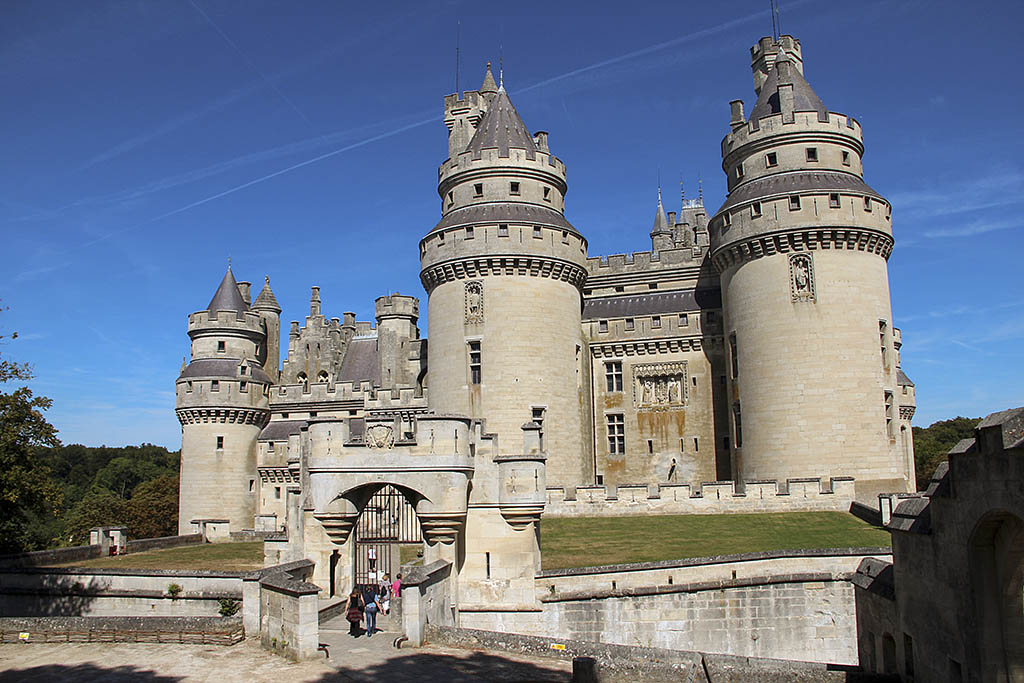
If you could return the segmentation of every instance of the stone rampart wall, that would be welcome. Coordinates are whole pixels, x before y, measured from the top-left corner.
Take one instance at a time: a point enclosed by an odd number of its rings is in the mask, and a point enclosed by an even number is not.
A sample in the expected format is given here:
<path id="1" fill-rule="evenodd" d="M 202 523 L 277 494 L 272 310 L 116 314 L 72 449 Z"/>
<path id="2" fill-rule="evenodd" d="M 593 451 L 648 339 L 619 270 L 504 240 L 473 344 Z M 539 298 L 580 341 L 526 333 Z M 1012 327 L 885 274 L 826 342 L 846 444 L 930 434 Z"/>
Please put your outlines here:
<path id="1" fill-rule="evenodd" d="M 218 645 L 234 645 L 245 638 L 241 618 L 203 617 L 147 617 L 0 617 L 0 642 L 71 642 L 140 642 Z"/>
<path id="2" fill-rule="evenodd" d="M 43 566 L 78 562 L 101 556 L 101 546 L 96 544 L 44 550 L 0 556 L 0 567 L 26 567 Z"/>
<path id="3" fill-rule="evenodd" d="M 682 514 L 715 514 L 808 511 L 848 511 L 854 499 L 854 479 L 845 478 L 830 478 L 827 482 L 817 478 L 788 479 L 781 484 L 775 481 L 748 481 L 739 485 L 731 481 L 707 483 L 694 487 L 689 484 L 621 485 L 617 487 L 587 486 L 572 488 L 548 487 L 544 515 L 550 518 L 624 516 L 647 514 L 677 515 Z"/>
<path id="4" fill-rule="evenodd" d="M 202 544 L 205 540 L 200 533 L 183 535 L 131 540 L 127 541 L 127 552 L 130 553 L 179 547 L 189 545 L 195 545 Z"/>

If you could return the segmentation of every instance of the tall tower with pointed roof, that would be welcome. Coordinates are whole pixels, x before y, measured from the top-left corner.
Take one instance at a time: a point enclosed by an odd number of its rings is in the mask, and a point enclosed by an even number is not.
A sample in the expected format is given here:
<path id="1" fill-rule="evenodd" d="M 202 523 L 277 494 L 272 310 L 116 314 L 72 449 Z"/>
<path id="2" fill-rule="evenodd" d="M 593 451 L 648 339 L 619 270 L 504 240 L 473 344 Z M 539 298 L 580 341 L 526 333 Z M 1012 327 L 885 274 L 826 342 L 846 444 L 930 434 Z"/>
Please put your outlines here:
<path id="1" fill-rule="evenodd" d="M 195 530 L 194 521 L 205 520 L 221 533 L 251 527 L 257 504 L 257 436 L 270 419 L 268 387 L 274 382 L 265 370 L 260 358 L 267 349 L 268 333 L 266 316 L 276 317 L 280 310 L 267 283 L 251 311 L 229 267 L 207 309 L 189 315 L 188 332 L 191 342 L 191 360 L 183 368 L 176 383 L 176 413 L 182 426 L 179 511 L 179 533 L 191 533 Z"/>
<path id="2" fill-rule="evenodd" d="M 420 242 L 421 280 L 429 296 L 430 362 L 428 401 L 432 410 L 486 418 L 486 430 L 494 435 L 501 454 L 524 453 L 524 435 L 532 423 L 540 427 L 547 463 L 548 484 L 561 485 L 593 480 L 592 464 L 582 432 L 584 356 L 581 328 L 581 294 L 586 275 L 586 240 L 563 216 L 566 175 L 565 165 L 549 151 L 546 132 L 529 133 L 503 86 L 496 87 L 489 67 L 480 90 L 445 97 L 445 121 L 449 131 L 449 158 L 439 167 L 440 220 Z"/>
<path id="3" fill-rule="evenodd" d="M 799 40 L 783 35 L 777 42 L 764 37 L 751 50 L 756 102 L 747 120 L 741 100 L 732 102 L 731 131 L 722 142 L 723 168 L 728 178 L 728 197 L 709 224 L 713 263 L 720 272 L 727 343 L 733 469 L 736 480 L 779 479 L 812 475 L 855 477 L 858 495 L 867 498 L 880 491 L 915 490 L 912 447 L 899 442 L 900 395 L 886 264 L 893 246 L 890 203 L 863 181 L 862 157 L 864 149 L 860 124 L 851 117 L 828 110 L 803 75 L 803 58 Z"/>

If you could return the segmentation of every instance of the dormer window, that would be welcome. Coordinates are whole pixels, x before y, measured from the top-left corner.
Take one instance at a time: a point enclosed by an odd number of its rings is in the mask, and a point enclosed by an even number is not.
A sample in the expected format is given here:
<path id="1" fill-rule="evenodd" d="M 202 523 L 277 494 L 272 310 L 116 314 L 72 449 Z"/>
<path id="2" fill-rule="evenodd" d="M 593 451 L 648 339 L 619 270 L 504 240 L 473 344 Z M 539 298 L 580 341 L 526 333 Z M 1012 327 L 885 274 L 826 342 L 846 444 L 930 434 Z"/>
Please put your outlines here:
<path id="1" fill-rule="evenodd" d="M 767 169 L 778 165 L 778 160 L 776 152 L 771 152 L 766 154 L 765 159 Z"/>
<path id="2" fill-rule="evenodd" d="M 241 365 L 240 368 L 240 374 L 244 376 L 246 375 L 248 371 L 248 367 L 245 365 Z"/>
<path id="3" fill-rule="evenodd" d="M 818 162 L 818 153 L 817 148 L 811 147 L 806 148 L 806 160 L 809 162 Z"/>
<path id="4" fill-rule="evenodd" d="M 520 195 L 520 182 L 510 182 L 510 194 L 516 196 Z"/>
<path id="5" fill-rule="evenodd" d="M 483 196 L 483 183 L 479 183 L 474 185 L 474 197 L 479 198 Z"/>

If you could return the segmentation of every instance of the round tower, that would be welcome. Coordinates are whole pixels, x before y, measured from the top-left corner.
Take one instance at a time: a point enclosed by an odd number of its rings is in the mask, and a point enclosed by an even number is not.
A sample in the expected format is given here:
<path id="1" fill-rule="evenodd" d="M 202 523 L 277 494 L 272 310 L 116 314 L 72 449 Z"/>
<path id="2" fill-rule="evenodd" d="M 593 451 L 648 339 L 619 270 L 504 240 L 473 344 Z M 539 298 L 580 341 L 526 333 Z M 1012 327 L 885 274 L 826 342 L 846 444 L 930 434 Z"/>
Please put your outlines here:
<path id="1" fill-rule="evenodd" d="M 582 389 L 581 290 L 585 280 L 586 240 L 563 216 L 566 166 L 549 152 L 546 133 L 529 134 L 503 87 L 496 87 L 489 68 L 480 91 L 448 96 L 445 101 L 450 156 L 438 169 L 442 218 L 420 243 L 421 280 L 427 292 L 430 338 L 429 406 L 435 411 L 486 418 L 486 430 L 497 435 L 500 453 L 521 454 L 524 448 L 523 423 L 538 422 L 547 458 L 547 479 L 555 486 L 593 480 L 591 459 L 584 456 L 582 428 Z"/>
<path id="2" fill-rule="evenodd" d="M 179 533 L 193 533 L 192 520 L 228 520 L 231 530 L 252 528 L 258 493 L 256 447 L 258 434 L 269 420 L 268 388 L 272 381 L 258 360 L 260 349 L 265 349 L 267 341 L 266 326 L 260 312 L 250 311 L 229 268 L 207 309 L 191 314 L 188 323 L 188 333 L 191 340 L 191 362 L 183 368 L 176 384 L 176 413 L 182 425 L 179 510 Z"/>
<path id="3" fill-rule="evenodd" d="M 862 180 L 862 127 L 848 116 L 828 111 L 804 77 L 800 42 L 787 35 L 776 41 L 764 37 L 751 51 L 757 100 L 747 121 L 740 100 L 732 103 L 731 131 L 722 142 L 723 168 L 728 178 L 728 198 L 710 222 L 711 259 L 721 275 L 730 385 L 731 441 L 734 476 L 741 480 L 817 477 L 855 477 L 858 498 L 882 491 L 908 490 L 914 478 L 896 444 L 895 399 L 897 380 L 886 262 L 893 246 L 890 204 Z"/>

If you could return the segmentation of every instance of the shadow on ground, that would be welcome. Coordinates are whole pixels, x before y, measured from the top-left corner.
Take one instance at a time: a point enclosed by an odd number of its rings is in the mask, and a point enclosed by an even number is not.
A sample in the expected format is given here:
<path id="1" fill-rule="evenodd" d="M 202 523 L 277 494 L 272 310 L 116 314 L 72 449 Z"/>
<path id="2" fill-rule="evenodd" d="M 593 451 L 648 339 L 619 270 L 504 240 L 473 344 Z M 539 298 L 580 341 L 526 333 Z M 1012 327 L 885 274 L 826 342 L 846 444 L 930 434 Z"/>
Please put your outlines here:
<path id="1" fill-rule="evenodd" d="M 0 671 L 0 682 L 25 683 L 58 681 L 67 683 L 98 682 L 126 683 L 130 681 L 146 683 L 172 683 L 182 680 L 178 677 L 164 676 L 152 671 L 129 666 L 103 667 L 88 663 L 77 665 L 43 665 L 29 668 Z"/>
<path id="2" fill-rule="evenodd" d="M 377 665 L 359 667 L 357 661 L 352 668 L 346 667 L 344 657 L 332 657 L 332 663 L 339 668 L 339 672 L 327 674 L 318 679 L 318 683 L 336 683 L 354 681 L 401 683 L 416 681 L 437 681 L 441 683 L 458 683 L 488 681 L 507 683 L 550 682 L 567 683 L 571 677 L 571 673 L 541 667 L 532 663 L 512 660 L 498 655 L 481 652 L 467 652 L 466 656 L 455 656 L 441 653 L 409 651 L 409 654 L 400 654 Z"/>

